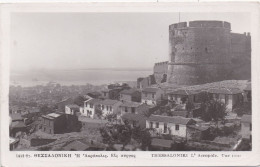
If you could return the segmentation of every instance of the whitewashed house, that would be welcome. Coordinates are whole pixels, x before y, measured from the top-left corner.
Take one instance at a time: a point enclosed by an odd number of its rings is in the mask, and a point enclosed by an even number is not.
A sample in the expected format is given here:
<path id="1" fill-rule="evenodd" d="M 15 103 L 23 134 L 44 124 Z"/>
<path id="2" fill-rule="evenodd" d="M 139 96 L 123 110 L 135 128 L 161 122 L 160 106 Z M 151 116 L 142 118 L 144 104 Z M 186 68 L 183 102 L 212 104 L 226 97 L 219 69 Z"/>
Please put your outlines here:
<path id="1" fill-rule="evenodd" d="M 99 107 L 99 102 L 102 100 L 96 99 L 88 99 L 90 100 L 86 100 L 84 103 L 84 107 L 82 111 L 81 110 L 81 115 L 84 116 L 92 118 L 94 118 L 95 112 L 98 107 Z"/>
<path id="2" fill-rule="evenodd" d="M 123 103 L 117 100 L 106 99 L 104 100 L 103 100 L 99 102 L 101 111 L 102 111 L 102 115 L 105 116 L 109 114 L 116 113 L 114 114 L 118 114 L 120 111 L 120 105 Z"/>
<path id="3" fill-rule="evenodd" d="M 176 116 L 171 117 L 169 116 L 155 115 L 151 115 L 146 121 L 146 128 L 151 128 L 155 129 L 158 134 L 168 134 L 185 138 L 188 136 L 188 125 L 193 125 L 197 123 L 193 120 L 193 119 Z"/>
<path id="4" fill-rule="evenodd" d="M 238 105 L 243 102 L 243 96 L 242 93 L 244 92 L 237 88 L 227 88 L 223 87 L 225 88 L 212 88 L 207 90 L 208 96 L 209 94 L 210 99 L 218 100 L 222 102 L 226 105 L 226 110 L 228 111 L 232 111 L 236 105 Z"/>
<path id="5" fill-rule="evenodd" d="M 78 105 L 74 104 L 68 104 L 70 105 L 65 105 L 65 113 L 68 114 L 72 115 L 76 115 L 77 112 L 79 112 L 80 108 Z"/>
<path id="6" fill-rule="evenodd" d="M 164 97 L 164 91 L 162 89 L 158 88 L 154 88 L 150 87 L 151 88 L 146 88 L 142 90 L 141 102 L 149 105 L 157 105 L 158 100 L 162 100 Z"/>

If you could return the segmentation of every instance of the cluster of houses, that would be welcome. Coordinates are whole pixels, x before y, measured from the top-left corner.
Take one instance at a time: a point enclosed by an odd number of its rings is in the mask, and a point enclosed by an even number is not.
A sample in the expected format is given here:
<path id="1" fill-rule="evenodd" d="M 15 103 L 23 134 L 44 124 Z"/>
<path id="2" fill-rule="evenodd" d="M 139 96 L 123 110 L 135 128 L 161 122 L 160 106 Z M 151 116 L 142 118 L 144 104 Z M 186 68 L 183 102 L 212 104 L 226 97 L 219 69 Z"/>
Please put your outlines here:
<path id="1" fill-rule="evenodd" d="M 231 114 L 233 109 L 240 104 L 251 100 L 249 85 L 243 90 L 239 88 L 229 87 L 219 87 L 216 83 L 208 86 L 202 85 L 176 88 L 172 90 L 166 89 L 157 85 L 152 87 L 147 87 L 143 89 L 130 88 L 128 85 L 109 85 L 107 89 L 100 92 L 91 92 L 85 96 L 87 100 L 84 101 L 84 105 L 80 106 L 73 104 L 64 104 L 65 112 L 62 114 L 69 115 L 74 115 L 78 117 L 82 124 L 88 126 L 87 122 L 106 122 L 107 120 L 107 116 L 113 114 L 117 123 L 122 123 L 127 120 L 132 126 L 139 126 L 142 128 L 151 128 L 155 129 L 157 134 L 167 134 L 187 138 L 190 133 L 187 132 L 192 130 L 191 129 L 202 132 L 208 129 L 201 126 L 199 116 L 193 116 L 197 114 L 187 114 L 187 109 L 186 105 L 189 101 L 193 106 L 192 111 L 197 109 L 196 107 L 206 99 L 204 98 L 218 100 L 225 104 L 227 112 Z M 164 105 L 171 106 L 169 112 L 172 112 L 171 116 L 157 112 Z M 50 116 L 42 116 L 42 117 L 46 119 Z M 244 118 L 241 123 L 245 123 Z M 241 129 L 248 127 L 245 125 Z M 58 119 L 52 118 L 53 119 L 58 121 Z"/>
<path id="2" fill-rule="evenodd" d="M 135 88 L 131 88 L 126 84 L 115 84 L 109 85 L 106 89 L 99 92 L 90 92 L 84 96 L 85 100 L 81 106 L 73 104 L 73 100 L 67 99 L 60 102 L 58 106 L 58 112 L 51 113 L 41 116 L 41 120 L 37 129 L 49 134 L 56 134 L 87 129 L 90 127 L 99 127 L 109 122 L 107 117 L 113 116 L 112 122 L 122 124 L 127 121 L 130 125 L 134 127 L 138 126 L 142 129 L 153 129 L 153 136 L 167 135 L 174 136 L 186 139 L 190 139 L 194 138 L 201 139 L 207 134 L 209 127 L 202 123 L 200 115 L 196 115 L 195 111 L 199 108 L 201 103 L 208 99 L 213 99 L 221 101 L 225 104 L 228 113 L 232 113 L 233 109 L 243 103 L 251 103 L 251 87 L 249 82 L 245 85 L 249 85 L 241 89 L 239 86 L 235 87 L 225 86 L 226 84 L 212 83 L 212 84 L 171 88 L 161 85 L 155 85 L 141 89 Z M 243 115 L 241 119 L 241 133 L 243 138 L 251 139 L 251 115 Z M 167 111 L 170 115 L 160 111 L 167 106 Z M 192 104 L 190 111 L 186 111 L 188 103 Z M 21 124 L 12 123 L 12 128 Z"/>

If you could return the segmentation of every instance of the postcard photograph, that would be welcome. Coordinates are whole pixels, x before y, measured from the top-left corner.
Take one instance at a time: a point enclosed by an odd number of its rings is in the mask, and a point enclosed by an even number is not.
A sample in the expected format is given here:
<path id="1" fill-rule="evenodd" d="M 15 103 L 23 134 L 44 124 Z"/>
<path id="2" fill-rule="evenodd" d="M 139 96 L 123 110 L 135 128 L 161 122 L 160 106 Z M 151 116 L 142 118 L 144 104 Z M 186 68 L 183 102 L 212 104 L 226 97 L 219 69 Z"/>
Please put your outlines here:
<path id="1" fill-rule="evenodd" d="M 252 121 L 251 58 L 251 26 L 250 13 L 197 13 L 181 12 L 147 13 L 31 13 L 11 13 L 10 37 L 10 47 L 9 124 L 10 150 L 15 151 L 252 151 Z"/>

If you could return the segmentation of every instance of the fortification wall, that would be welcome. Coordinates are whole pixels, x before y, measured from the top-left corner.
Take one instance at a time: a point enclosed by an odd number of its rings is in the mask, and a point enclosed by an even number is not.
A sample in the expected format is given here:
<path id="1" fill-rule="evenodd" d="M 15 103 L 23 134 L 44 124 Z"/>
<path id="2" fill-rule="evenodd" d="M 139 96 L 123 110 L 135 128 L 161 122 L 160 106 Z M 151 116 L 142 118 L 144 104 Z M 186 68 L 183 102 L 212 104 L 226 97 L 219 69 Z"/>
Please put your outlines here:
<path id="1" fill-rule="evenodd" d="M 157 84 L 158 83 L 166 82 L 168 69 L 168 61 L 163 62 L 155 63 L 153 70 L 154 76 Z"/>
<path id="2" fill-rule="evenodd" d="M 170 63 L 168 69 L 168 75 L 167 82 L 172 83 L 183 85 L 199 84 L 207 82 L 214 82 L 218 77 L 218 80 L 222 80 L 226 79 L 225 76 L 220 76 L 222 69 L 227 69 L 226 67 L 230 62 L 230 50 L 231 44 L 230 25 L 228 22 L 216 21 L 193 21 L 188 24 L 183 23 L 170 25 L 169 30 L 169 36 L 170 52 L 169 56 Z"/>

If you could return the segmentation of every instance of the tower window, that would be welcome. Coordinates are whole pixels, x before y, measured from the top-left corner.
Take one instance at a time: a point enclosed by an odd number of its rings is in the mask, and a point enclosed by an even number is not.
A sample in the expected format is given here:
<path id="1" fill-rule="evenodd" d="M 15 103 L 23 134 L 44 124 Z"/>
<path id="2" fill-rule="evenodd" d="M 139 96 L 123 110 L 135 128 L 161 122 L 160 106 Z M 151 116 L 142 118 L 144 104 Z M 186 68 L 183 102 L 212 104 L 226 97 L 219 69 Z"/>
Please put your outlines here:
<path id="1" fill-rule="evenodd" d="M 205 52 L 208 52 L 207 46 L 205 49 Z"/>

